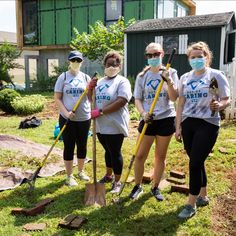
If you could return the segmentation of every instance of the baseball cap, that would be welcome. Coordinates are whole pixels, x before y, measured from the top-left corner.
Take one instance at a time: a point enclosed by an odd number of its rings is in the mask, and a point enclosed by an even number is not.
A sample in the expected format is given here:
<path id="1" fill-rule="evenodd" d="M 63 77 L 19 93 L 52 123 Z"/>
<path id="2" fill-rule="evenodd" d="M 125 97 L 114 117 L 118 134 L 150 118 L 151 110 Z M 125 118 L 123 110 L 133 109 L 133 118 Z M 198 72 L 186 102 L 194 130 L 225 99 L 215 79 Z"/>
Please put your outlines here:
<path id="1" fill-rule="evenodd" d="M 68 60 L 75 59 L 73 58 L 78 58 L 82 60 L 83 60 L 82 52 L 81 54 L 79 51 L 73 50 L 75 51 L 72 51 L 69 53 Z"/>

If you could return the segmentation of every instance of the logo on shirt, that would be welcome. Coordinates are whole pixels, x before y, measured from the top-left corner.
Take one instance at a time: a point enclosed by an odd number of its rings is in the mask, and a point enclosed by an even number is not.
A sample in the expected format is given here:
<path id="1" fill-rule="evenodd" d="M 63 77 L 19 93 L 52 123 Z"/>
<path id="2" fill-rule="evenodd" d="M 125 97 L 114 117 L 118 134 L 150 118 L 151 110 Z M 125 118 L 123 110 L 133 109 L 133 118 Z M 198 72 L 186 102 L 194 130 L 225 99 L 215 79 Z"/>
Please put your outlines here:
<path id="1" fill-rule="evenodd" d="M 108 84 L 106 84 L 98 86 L 99 93 L 100 91 L 101 93 L 104 89 L 109 88 L 109 85 Z"/>
<path id="2" fill-rule="evenodd" d="M 196 80 L 198 81 L 194 80 L 192 82 L 191 80 L 188 84 L 187 82 L 187 86 L 190 86 L 192 90 L 194 90 L 200 85 L 202 85 L 207 84 L 205 82 L 201 80 Z"/>
<path id="3" fill-rule="evenodd" d="M 161 80 L 159 79 L 154 79 L 150 80 L 147 84 L 147 86 L 153 88 L 151 89 L 156 90 L 159 85 Z"/>

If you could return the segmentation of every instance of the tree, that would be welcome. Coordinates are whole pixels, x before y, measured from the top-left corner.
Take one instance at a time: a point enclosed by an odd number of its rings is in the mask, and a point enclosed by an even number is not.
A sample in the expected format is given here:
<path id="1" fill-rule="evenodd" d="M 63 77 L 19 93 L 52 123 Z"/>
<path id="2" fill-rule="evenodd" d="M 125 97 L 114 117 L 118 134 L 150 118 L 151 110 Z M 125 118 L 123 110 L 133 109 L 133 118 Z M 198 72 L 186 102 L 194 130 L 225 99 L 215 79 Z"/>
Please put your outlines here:
<path id="1" fill-rule="evenodd" d="M 15 62 L 15 59 L 19 58 L 21 51 L 20 51 L 15 47 L 6 42 L 2 45 L 0 45 L 0 82 L 4 81 L 8 83 L 12 83 L 14 85 L 12 78 L 9 74 L 9 70 L 13 69 L 18 68 L 22 69 L 24 67 L 20 65 L 21 64 Z"/>
<path id="2" fill-rule="evenodd" d="M 80 51 L 84 56 L 93 61 L 96 60 L 102 61 L 103 58 L 106 53 L 111 50 L 115 50 L 119 52 L 123 55 L 124 45 L 124 32 L 125 28 L 134 23 L 134 19 L 130 20 L 126 25 L 122 16 L 117 22 L 106 27 L 102 21 L 97 21 L 93 26 L 89 26 L 91 33 L 85 33 L 87 32 L 80 33 L 75 27 L 74 29 L 75 37 L 72 39 L 70 47 L 74 49 Z"/>

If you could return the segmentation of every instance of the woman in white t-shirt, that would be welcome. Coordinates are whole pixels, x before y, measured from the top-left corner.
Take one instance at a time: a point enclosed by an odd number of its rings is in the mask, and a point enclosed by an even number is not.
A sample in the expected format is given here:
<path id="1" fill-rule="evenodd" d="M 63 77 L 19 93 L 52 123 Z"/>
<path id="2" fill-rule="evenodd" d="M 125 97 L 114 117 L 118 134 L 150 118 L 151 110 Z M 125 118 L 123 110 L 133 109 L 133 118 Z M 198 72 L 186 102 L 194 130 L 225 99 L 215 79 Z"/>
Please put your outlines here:
<path id="1" fill-rule="evenodd" d="M 190 176 L 189 185 L 189 196 L 188 201 L 184 208 L 177 217 L 184 219 L 192 217 L 196 212 L 196 206 L 198 207 L 208 205 L 209 201 L 207 194 L 207 178 L 204 163 L 212 149 L 217 139 L 220 123 L 220 117 L 219 112 L 227 107 L 230 103 L 230 96 L 229 85 L 227 79 L 221 71 L 210 68 L 210 66 L 212 59 L 212 54 L 207 44 L 203 42 L 198 42 L 189 46 L 187 52 L 189 63 L 192 68 L 190 72 L 184 74 L 181 78 L 179 84 L 179 99 L 177 109 L 175 138 L 180 141 L 183 138 L 184 147 L 189 157 L 189 172 Z"/>
<path id="2" fill-rule="evenodd" d="M 78 178 L 85 181 L 89 181 L 89 177 L 85 173 L 83 169 L 87 151 L 87 139 L 91 121 L 91 109 L 90 102 L 92 93 L 92 89 L 96 86 L 96 78 L 92 79 L 86 74 L 80 71 L 80 69 L 83 59 L 83 57 L 81 53 L 77 51 L 71 51 L 68 56 L 69 64 L 69 70 L 61 74 L 58 78 L 54 89 L 55 95 L 54 95 L 56 103 L 58 106 L 60 111 L 59 122 L 60 128 L 61 130 L 65 123 L 69 118 L 69 121 L 62 135 L 64 144 L 64 148 L 63 157 L 67 175 L 66 184 L 69 186 L 74 186 L 78 185 L 77 182 L 72 173 L 73 165 L 73 161 L 75 145 L 77 146 L 78 174 Z M 89 87 L 88 94 L 82 100 L 74 114 L 72 111 L 76 103 L 81 95 L 85 90 L 87 86 Z"/>
<path id="3" fill-rule="evenodd" d="M 123 168 L 123 157 L 121 152 L 121 148 L 123 143 L 124 137 L 128 136 L 128 128 L 129 118 L 128 103 L 132 96 L 130 83 L 128 79 L 118 74 L 120 73 L 122 66 L 122 57 L 117 51 L 109 51 L 104 58 L 104 63 L 105 69 L 104 71 L 105 77 L 99 80 L 98 80 L 96 88 L 96 109 L 92 110 L 92 118 L 96 118 L 96 130 L 98 138 L 105 151 L 106 173 L 104 177 L 98 182 L 103 183 L 112 182 L 113 178 L 112 174 L 114 173 L 114 180 L 111 191 L 113 193 L 118 193 L 121 188 L 120 180 Z"/>
<path id="4" fill-rule="evenodd" d="M 162 60 L 164 53 L 162 46 L 157 43 L 151 43 L 146 47 L 145 54 L 147 59 L 148 65 L 136 78 L 134 94 L 135 101 L 135 105 L 141 116 L 141 120 L 138 129 L 139 133 L 141 133 L 145 123 L 149 123 L 146 131 L 136 156 L 134 164 L 135 180 L 135 185 L 130 194 L 130 199 L 137 199 L 143 192 L 141 184 L 144 171 L 144 165 L 153 142 L 155 142 L 154 171 L 151 190 L 151 194 L 159 201 L 165 200 L 160 191 L 159 186 L 165 167 L 165 162 L 167 150 L 172 136 L 175 131 L 174 121 L 176 113 L 175 114 L 174 102 L 178 97 L 177 88 L 178 78 L 176 69 L 171 68 L 167 72 L 162 64 Z M 148 112 L 149 112 L 157 90 L 162 78 L 165 80 L 161 91 L 153 112 L 150 116 Z"/>

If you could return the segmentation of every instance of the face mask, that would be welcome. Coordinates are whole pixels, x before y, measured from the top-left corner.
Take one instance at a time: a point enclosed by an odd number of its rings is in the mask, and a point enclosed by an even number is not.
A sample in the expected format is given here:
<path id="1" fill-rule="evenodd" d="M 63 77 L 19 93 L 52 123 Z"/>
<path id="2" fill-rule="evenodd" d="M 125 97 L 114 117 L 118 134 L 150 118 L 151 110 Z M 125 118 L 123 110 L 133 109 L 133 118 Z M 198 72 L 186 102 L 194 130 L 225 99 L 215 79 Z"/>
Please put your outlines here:
<path id="1" fill-rule="evenodd" d="M 152 58 L 148 59 L 148 65 L 152 67 L 156 67 L 162 64 L 162 60 L 161 57 L 156 57 L 158 58 Z"/>
<path id="2" fill-rule="evenodd" d="M 198 71 L 204 68 L 205 67 L 206 59 L 204 58 L 193 58 L 195 59 L 191 59 L 190 58 L 189 63 L 193 70 Z"/>
<path id="3" fill-rule="evenodd" d="M 105 68 L 104 72 L 106 76 L 110 77 L 114 77 L 115 76 L 120 72 L 120 68 L 118 67 L 114 67 L 110 66 L 112 67 Z"/>
<path id="4" fill-rule="evenodd" d="M 70 67 L 74 72 L 78 73 L 80 71 L 81 63 L 75 62 L 70 62 Z"/>

